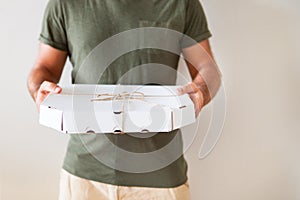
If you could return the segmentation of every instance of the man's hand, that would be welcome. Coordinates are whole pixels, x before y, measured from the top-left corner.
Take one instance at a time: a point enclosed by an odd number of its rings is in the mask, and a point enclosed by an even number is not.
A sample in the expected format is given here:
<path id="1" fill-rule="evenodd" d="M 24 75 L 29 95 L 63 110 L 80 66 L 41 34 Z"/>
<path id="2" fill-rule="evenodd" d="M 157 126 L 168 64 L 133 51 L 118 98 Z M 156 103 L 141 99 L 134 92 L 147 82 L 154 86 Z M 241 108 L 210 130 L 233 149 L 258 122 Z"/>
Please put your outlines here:
<path id="1" fill-rule="evenodd" d="M 42 43 L 40 44 L 39 53 L 36 62 L 29 75 L 27 83 L 30 94 L 34 100 L 39 110 L 40 105 L 49 94 L 50 93 L 59 93 L 63 90 L 55 83 L 58 83 L 65 63 L 67 58 L 68 52 L 62 51 L 54 48 L 48 45 Z"/>
<path id="2" fill-rule="evenodd" d="M 195 117 L 197 118 L 200 112 L 204 105 L 204 99 L 203 94 L 197 85 L 193 82 L 190 83 L 182 87 L 177 90 L 179 95 L 188 94 L 193 102 L 194 103 L 195 113 Z"/>
<path id="3" fill-rule="evenodd" d="M 61 93 L 62 89 L 61 87 L 60 87 L 56 84 L 48 81 L 44 81 L 41 85 L 35 96 L 35 102 L 39 111 L 40 105 L 44 100 L 50 93 L 54 93 L 58 94 Z"/>

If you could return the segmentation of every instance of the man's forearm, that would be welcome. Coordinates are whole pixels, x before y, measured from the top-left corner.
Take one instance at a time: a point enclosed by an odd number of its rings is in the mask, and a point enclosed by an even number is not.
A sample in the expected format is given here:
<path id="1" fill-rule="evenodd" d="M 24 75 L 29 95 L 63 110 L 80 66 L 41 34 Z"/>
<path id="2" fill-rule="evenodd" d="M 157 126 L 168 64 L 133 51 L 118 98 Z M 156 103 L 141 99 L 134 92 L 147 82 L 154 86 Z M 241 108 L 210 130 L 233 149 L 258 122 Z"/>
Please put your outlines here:
<path id="1" fill-rule="evenodd" d="M 221 73 L 219 69 L 214 60 L 208 39 L 198 44 L 193 46 L 185 49 L 183 51 L 184 56 L 189 70 L 193 80 L 192 85 L 192 91 L 196 92 L 196 90 L 200 90 L 202 94 L 203 98 L 203 105 L 200 106 L 207 105 L 216 94 L 221 84 Z"/>

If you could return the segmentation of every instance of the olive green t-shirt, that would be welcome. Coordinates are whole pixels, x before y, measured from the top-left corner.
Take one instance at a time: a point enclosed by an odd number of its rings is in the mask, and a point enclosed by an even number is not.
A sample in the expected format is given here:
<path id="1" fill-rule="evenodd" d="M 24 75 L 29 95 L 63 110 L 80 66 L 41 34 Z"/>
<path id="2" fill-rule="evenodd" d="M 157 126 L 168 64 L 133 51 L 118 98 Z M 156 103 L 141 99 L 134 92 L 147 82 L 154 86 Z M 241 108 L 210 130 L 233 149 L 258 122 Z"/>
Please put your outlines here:
<path id="1" fill-rule="evenodd" d="M 93 50 L 102 42 L 115 35 L 132 29 L 144 27 L 161 27 L 177 31 L 190 37 L 197 42 L 203 41 L 211 36 L 207 26 L 207 22 L 201 5 L 198 0 L 49 0 L 44 16 L 42 30 L 40 36 L 40 41 L 60 50 L 67 51 L 73 67 L 72 76 L 72 82 L 76 84 L 83 84 L 96 83 L 88 78 L 94 76 L 99 66 L 80 72 L 80 68 Z M 187 182 L 187 164 L 182 154 L 183 148 L 181 131 L 178 129 L 168 133 L 159 133 L 146 137 L 137 137 L 133 134 L 116 135 L 112 134 L 89 134 L 71 135 L 68 146 L 63 166 L 65 170 L 79 177 L 110 184 L 125 186 L 162 187 L 160 188 L 175 187 Z M 176 81 L 176 73 L 179 57 L 176 53 L 163 50 L 146 48 L 130 51 L 114 60 L 99 78 L 98 84 L 153 84 L 174 85 Z M 136 153 L 145 153 L 154 152 L 163 148 L 172 141 L 175 147 L 157 158 L 163 159 L 175 154 L 179 155 L 174 161 L 167 165 L 153 171 L 135 173 L 116 169 L 100 161 L 86 148 L 89 142 L 97 141 L 96 152 L 106 152 L 114 162 L 122 164 L 120 156 L 116 151 L 107 153 L 109 142 L 126 151 Z M 137 75 L 124 78 L 130 70 L 147 64 L 146 72 L 140 70 Z M 177 44 L 180 54 L 181 48 L 189 45 Z M 165 70 L 159 66 L 168 66 L 171 70 Z M 142 163 L 131 163 L 137 166 Z"/>

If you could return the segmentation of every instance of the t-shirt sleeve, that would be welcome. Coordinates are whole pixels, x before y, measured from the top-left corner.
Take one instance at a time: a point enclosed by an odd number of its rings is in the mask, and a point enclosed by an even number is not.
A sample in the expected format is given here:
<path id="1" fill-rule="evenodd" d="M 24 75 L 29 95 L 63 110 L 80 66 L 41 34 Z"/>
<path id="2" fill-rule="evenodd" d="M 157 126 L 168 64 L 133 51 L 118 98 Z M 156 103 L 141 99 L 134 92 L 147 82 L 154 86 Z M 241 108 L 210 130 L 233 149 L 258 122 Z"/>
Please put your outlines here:
<path id="1" fill-rule="evenodd" d="M 42 27 L 39 39 L 42 43 L 49 45 L 57 49 L 65 51 L 68 51 L 67 40 L 66 31 L 65 27 L 63 11 L 62 9 L 60 0 L 49 0 L 49 1 L 45 10 L 45 11 L 42 23 Z"/>
<path id="2" fill-rule="evenodd" d="M 211 32 L 209 30 L 207 20 L 202 6 L 199 0 L 187 0 L 186 9 L 185 24 L 184 33 L 184 37 L 182 38 L 182 42 L 181 44 L 182 48 L 185 48 L 193 45 L 207 39 L 212 36 Z"/>

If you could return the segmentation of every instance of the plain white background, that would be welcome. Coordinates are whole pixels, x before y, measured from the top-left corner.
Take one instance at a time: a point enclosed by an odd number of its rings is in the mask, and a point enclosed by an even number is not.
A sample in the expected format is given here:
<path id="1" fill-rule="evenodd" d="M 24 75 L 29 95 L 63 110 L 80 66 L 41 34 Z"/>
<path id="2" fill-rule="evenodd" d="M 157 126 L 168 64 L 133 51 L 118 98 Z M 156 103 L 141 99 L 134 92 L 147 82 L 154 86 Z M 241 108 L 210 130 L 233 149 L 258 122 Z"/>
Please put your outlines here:
<path id="1" fill-rule="evenodd" d="M 211 41 L 216 59 L 223 73 L 227 99 L 227 115 L 221 139 L 212 153 L 204 160 L 198 160 L 199 148 L 204 136 L 205 127 L 200 127 L 198 136 L 186 155 L 189 162 L 189 174 L 193 200 L 300 200 L 300 163 L 299 159 L 300 145 L 300 94 L 299 90 L 300 82 L 300 39 L 300 2 L 296 0 L 202 0 L 213 35 Z M 0 87 L 1 91 L 0 117 L 1 121 L 0 142 L 0 200 L 34 200 L 38 199 L 52 200 L 57 198 L 59 173 L 64 155 L 68 137 L 38 124 L 38 114 L 26 88 L 26 79 L 37 53 L 39 31 L 46 0 L 38 1 L 18 1 L 14 0 L 6 1 L 1 0 L 0 9 L 0 47 L 1 69 Z M 204 110 L 200 119 L 204 122 L 208 119 L 210 107 Z M 66 75 L 70 68 L 68 65 Z"/>

